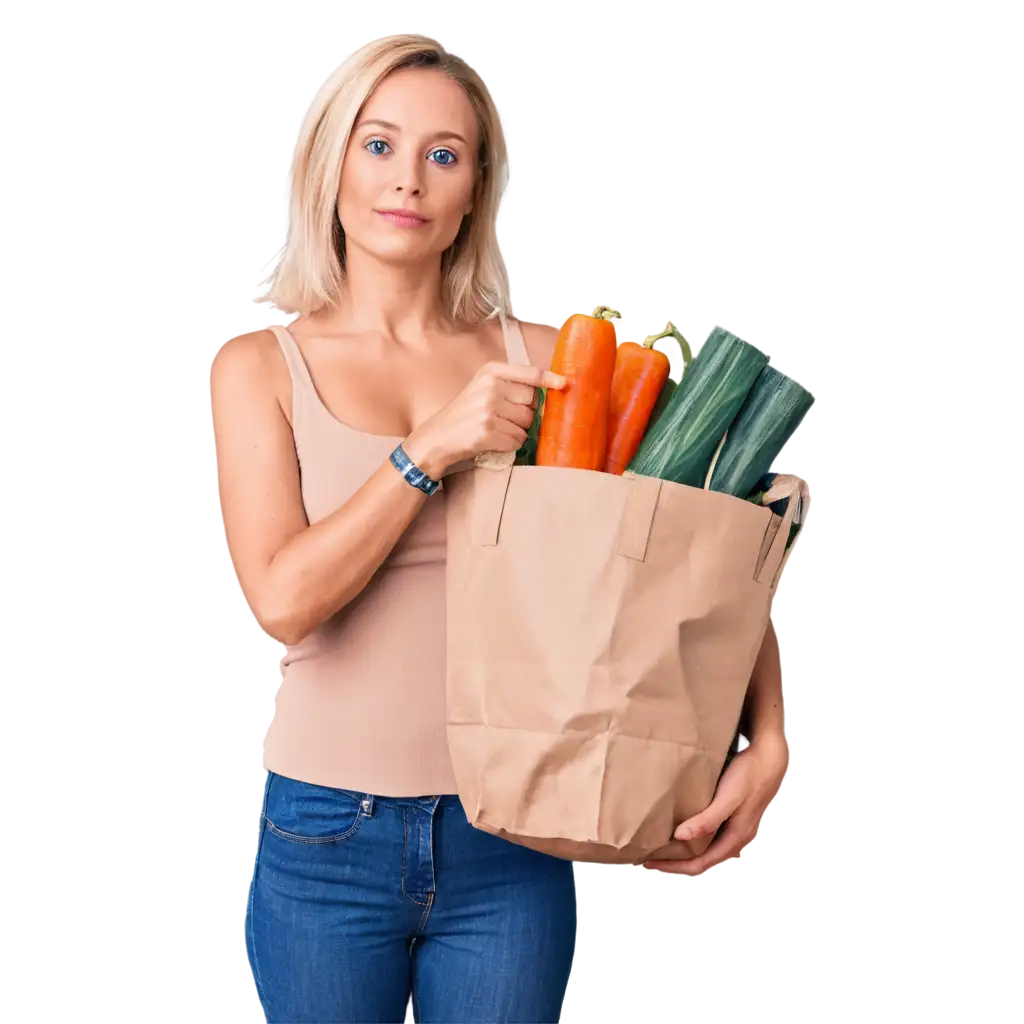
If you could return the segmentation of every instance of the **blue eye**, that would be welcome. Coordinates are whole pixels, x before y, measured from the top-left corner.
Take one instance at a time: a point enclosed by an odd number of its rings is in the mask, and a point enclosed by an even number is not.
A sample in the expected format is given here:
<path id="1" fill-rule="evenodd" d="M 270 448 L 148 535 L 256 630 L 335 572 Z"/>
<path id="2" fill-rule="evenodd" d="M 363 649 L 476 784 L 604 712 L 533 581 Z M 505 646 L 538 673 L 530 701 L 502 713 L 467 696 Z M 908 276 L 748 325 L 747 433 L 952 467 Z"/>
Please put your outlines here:
<path id="1" fill-rule="evenodd" d="M 434 159 L 434 163 L 442 167 L 449 167 L 459 162 L 459 158 L 450 150 L 435 150 L 429 155 Z"/>
<path id="2" fill-rule="evenodd" d="M 449 149 L 442 147 L 431 152 L 435 154 L 440 153 L 448 154 L 446 155 L 452 159 L 447 159 L 439 163 L 439 166 L 453 166 L 458 161 L 454 153 Z M 387 147 L 388 143 L 384 140 L 379 138 L 372 138 L 366 143 L 365 148 L 378 144 Z M 380 151 L 370 150 L 375 155 L 385 155 Z"/>

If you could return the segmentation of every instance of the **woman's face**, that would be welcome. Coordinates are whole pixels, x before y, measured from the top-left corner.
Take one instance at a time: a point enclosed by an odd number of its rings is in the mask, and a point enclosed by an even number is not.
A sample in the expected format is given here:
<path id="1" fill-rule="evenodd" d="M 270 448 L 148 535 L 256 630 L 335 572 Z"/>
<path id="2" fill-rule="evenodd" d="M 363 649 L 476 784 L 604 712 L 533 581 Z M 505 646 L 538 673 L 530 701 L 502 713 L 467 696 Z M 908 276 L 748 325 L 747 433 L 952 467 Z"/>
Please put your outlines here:
<path id="1" fill-rule="evenodd" d="M 356 121 L 342 166 L 338 196 L 338 215 L 349 247 L 354 245 L 389 261 L 415 263 L 442 252 L 454 242 L 464 216 L 471 208 L 480 135 L 473 109 L 461 86 L 436 69 L 405 68 L 390 74 L 368 99 Z M 378 212 L 395 208 L 412 210 L 429 220 L 419 227 L 401 227 Z"/>

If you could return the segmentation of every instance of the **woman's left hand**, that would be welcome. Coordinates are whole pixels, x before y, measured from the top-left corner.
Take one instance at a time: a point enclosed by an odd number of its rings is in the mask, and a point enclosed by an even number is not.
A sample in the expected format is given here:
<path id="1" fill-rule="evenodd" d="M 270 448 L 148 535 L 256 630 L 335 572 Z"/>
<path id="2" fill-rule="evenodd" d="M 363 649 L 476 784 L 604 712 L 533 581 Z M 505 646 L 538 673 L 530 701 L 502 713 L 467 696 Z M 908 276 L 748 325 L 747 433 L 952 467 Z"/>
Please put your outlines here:
<path id="1" fill-rule="evenodd" d="M 714 797 L 709 807 L 679 824 L 674 833 L 675 839 L 691 839 L 700 835 L 714 834 L 725 821 L 724 826 L 704 852 L 692 858 L 680 860 L 660 860 L 643 862 L 643 867 L 674 873 L 696 875 L 728 858 L 740 856 L 740 850 L 755 837 L 764 811 L 779 789 L 788 765 L 788 744 L 783 736 L 773 734 L 757 738 L 744 749 L 735 755 L 718 782 Z"/>

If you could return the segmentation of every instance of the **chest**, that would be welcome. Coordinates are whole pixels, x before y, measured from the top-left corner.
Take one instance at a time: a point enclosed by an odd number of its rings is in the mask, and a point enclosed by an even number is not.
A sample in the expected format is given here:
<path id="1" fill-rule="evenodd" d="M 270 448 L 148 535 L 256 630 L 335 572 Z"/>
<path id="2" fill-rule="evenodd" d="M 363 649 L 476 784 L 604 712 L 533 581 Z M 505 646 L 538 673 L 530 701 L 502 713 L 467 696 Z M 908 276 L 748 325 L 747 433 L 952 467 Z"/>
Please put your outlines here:
<path id="1" fill-rule="evenodd" d="M 422 345 L 408 348 L 372 338 L 335 340 L 312 337 L 297 340 L 313 393 L 308 397 L 336 421 L 357 431 L 390 439 L 405 437 L 455 398 L 488 360 L 506 360 L 503 342 L 490 331 L 429 340 Z M 285 372 L 279 383 L 286 396 L 293 387 Z M 286 399 L 281 407 L 290 408 L 292 403 Z"/>

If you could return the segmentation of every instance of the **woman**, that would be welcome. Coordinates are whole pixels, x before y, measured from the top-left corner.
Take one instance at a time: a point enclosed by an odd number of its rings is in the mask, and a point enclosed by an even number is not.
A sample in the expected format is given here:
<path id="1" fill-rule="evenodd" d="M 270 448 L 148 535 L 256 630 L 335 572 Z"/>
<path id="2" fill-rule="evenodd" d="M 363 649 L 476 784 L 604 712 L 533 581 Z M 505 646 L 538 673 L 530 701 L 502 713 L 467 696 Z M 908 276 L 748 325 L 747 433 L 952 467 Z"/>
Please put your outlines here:
<path id="1" fill-rule="evenodd" d="M 219 351 L 210 370 L 220 491 L 229 550 L 246 600 L 263 629 L 286 645 L 275 714 L 264 743 L 266 776 L 256 859 L 246 914 L 246 946 L 267 1021 L 403 1021 L 410 994 L 416 1020 L 556 1021 L 559 1017 L 576 941 L 574 865 L 473 828 L 464 814 L 448 754 L 444 703 L 444 475 L 468 468 L 480 452 L 515 452 L 533 419 L 537 386 L 561 388 L 566 380 L 549 371 L 557 328 L 510 318 L 507 280 L 494 226 L 506 175 L 506 153 L 499 119 L 486 87 L 472 69 L 427 37 L 403 34 L 376 41 L 355 52 L 321 87 L 306 116 L 293 160 L 290 233 L 264 299 L 297 316 L 290 324 L 232 338 Z M 773 775 L 748 756 L 743 807 L 770 799 Z M 745 750 L 722 779 L 735 779 Z M 710 808 L 696 825 L 711 832 Z"/>

